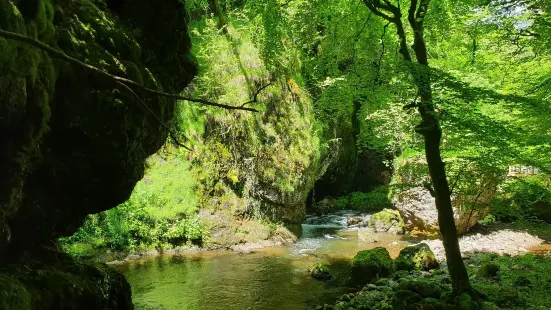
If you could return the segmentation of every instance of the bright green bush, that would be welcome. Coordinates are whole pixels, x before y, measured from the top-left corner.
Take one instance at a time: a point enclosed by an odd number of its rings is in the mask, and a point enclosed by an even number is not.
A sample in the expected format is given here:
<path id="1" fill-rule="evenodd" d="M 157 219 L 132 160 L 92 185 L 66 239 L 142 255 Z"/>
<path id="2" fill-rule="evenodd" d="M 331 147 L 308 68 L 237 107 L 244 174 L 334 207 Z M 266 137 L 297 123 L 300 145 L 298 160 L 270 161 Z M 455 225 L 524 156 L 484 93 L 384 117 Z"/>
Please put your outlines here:
<path id="1" fill-rule="evenodd" d="M 338 198 L 336 202 L 336 206 L 340 209 L 365 210 L 382 210 L 386 208 L 391 208 L 392 204 L 388 197 L 388 186 L 380 186 L 370 192 L 354 192 L 347 195 L 343 197 Z"/>

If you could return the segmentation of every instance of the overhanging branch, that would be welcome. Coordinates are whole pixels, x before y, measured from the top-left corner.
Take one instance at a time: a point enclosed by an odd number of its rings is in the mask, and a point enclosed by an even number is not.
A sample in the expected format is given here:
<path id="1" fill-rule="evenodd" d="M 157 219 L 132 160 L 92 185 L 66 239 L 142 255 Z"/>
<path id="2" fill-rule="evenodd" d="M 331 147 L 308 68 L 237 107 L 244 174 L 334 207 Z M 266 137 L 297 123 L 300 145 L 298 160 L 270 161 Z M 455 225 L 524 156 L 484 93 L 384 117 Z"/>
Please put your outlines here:
<path id="1" fill-rule="evenodd" d="M 255 112 L 259 111 L 253 108 L 245 107 L 246 103 L 241 106 L 235 106 L 218 103 L 199 98 L 193 98 L 181 96 L 176 94 L 172 94 L 148 88 L 132 80 L 108 73 L 94 66 L 85 63 L 64 53 L 63 51 L 56 49 L 40 41 L 30 37 L 12 32 L 7 31 L 0 29 L 0 37 L 25 43 L 49 53 L 50 55 L 85 68 L 105 77 L 120 83 L 124 84 L 129 87 L 131 86 L 154 95 L 180 100 L 184 100 L 209 106 L 213 106 L 230 110 L 241 110 Z M 247 103 L 257 102 L 253 100 Z"/>

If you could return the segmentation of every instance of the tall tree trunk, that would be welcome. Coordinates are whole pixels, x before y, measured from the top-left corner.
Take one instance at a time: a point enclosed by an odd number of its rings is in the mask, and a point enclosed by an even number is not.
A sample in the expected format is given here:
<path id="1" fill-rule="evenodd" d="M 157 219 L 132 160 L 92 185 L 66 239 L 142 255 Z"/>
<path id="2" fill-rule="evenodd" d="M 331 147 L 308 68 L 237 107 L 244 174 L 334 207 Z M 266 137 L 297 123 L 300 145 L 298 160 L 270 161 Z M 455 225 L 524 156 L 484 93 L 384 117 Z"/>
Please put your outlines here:
<path id="1" fill-rule="evenodd" d="M 400 8 L 394 5 L 388 0 L 363 0 L 364 4 L 375 14 L 396 25 L 400 44 L 400 53 L 408 64 L 416 86 L 420 100 L 416 105 L 423 121 L 416 127 L 416 131 L 424 136 L 425 152 L 426 158 L 432 183 L 431 193 L 435 198 L 435 202 L 438 213 L 439 226 L 444 246 L 453 288 L 456 293 L 471 292 L 471 287 L 467 271 L 461 256 L 457 231 L 455 224 L 451 199 L 451 194 L 445 170 L 445 166 L 441 156 L 440 147 L 442 132 L 436 113 L 432 97 L 431 76 L 423 30 L 424 17 L 427 12 L 429 0 L 411 0 L 408 16 L 408 20 L 414 32 L 414 38 L 413 50 L 415 54 L 417 64 L 413 61 L 407 45 L 407 38 L 402 19 L 402 14 Z"/>

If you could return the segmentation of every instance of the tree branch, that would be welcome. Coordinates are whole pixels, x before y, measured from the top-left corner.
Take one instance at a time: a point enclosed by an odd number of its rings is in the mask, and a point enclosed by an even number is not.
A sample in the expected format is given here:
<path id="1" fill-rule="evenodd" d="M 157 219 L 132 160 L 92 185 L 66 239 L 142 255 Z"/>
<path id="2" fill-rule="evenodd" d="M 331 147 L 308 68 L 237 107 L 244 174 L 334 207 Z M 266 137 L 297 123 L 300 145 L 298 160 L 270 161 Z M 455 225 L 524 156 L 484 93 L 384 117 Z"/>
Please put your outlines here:
<path id="1" fill-rule="evenodd" d="M 254 94 L 253 99 L 247 102 L 244 103 L 239 107 L 243 108 L 245 105 L 253 103 L 257 103 L 258 101 L 258 97 L 261 92 L 272 84 L 272 82 L 270 82 L 265 85 L 257 89 L 257 90 Z"/>
<path id="2" fill-rule="evenodd" d="M 395 22 L 396 16 L 393 17 L 384 13 L 380 11 L 381 5 L 380 7 L 380 2 L 375 0 L 362 0 L 364 3 L 373 14 L 377 15 L 390 22 Z M 374 3 L 377 2 L 377 5 Z"/>
<path id="3" fill-rule="evenodd" d="M 196 98 L 191 98 L 152 89 L 146 87 L 132 80 L 108 73 L 94 66 L 85 63 L 64 53 L 63 51 L 56 49 L 40 41 L 30 37 L 7 31 L 0 29 L 0 37 L 26 43 L 36 48 L 46 51 L 51 55 L 71 63 L 85 68 L 105 77 L 126 85 L 135 87 L 143 91 L 154 95 L 166 97 L 179 100 L 183 100 L 210 106 L 218 107 L 230 110 L 242 110 L 254 112 L 259 112 L 255 109 L 241 106 L 234 106 L 212 102 L 204 99 Z"/>

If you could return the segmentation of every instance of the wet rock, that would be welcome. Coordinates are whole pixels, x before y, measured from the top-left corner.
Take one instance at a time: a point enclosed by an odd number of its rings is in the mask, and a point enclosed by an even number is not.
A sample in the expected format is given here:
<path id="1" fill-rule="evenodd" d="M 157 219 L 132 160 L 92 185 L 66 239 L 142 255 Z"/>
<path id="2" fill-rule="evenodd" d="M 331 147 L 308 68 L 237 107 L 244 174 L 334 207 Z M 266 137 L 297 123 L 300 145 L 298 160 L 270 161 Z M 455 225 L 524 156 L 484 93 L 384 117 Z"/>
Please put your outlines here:
<path id="1" fill-rule="evenodd" d="M 324 281 L 330 280 L 332 277 L 330 273 L 330 269 L 325 265 L 321 263 L 317 263 L 308 269 L 308 273 L 314 278 Z"/>
<path id="2" fill-rule="evenodd" d="M 402 249 L 399 255 L 394 262 L 396 269 L 401 270 L 426 270 L 437 269 L 440 265 L 436 258 L 434 254 L 426 243 L 420 243 L 420 244 Z"/>
<path id="3" fill-rule="evenodd" d="M 370 250 L 366 250 L 358 252 L 352 261 L 352 282 L 355 284 L 362 285 L 373 281 L 380 277 L 387 277 L 392 272 L 393 266 L 392 260 L 387 250 L 381 246 Z"/>
<path id="4" fill-rule="evenodd" d="M 370 243 L 374 243 L 379 241 L 379 239 L 374 229 L 372 228 L 366 228 L 364 229 L 359 229 L 358 232 L 358 240 L 362 242 Z"/>
<path id="5" fill-rule="evenodd" d="M 399 212 L 400 211 L 388 209 L 384 209 L 383 211 L 376 213 L 372 215 L 368 222 L 368 227 L 369 227 L 375 230 L 375 232 L 383 232 L 391 234 L 405 234 L 406 230 L 404 222 Z"/>
<path id="6" fill-rule="evenodd" d="M 363 224 L 364 219 L 363 217 L 355 216 L 348 216 L 346 219 L 347 223 L 347 227 L 355 226 L 359 226 L 362 222 Z"/>

